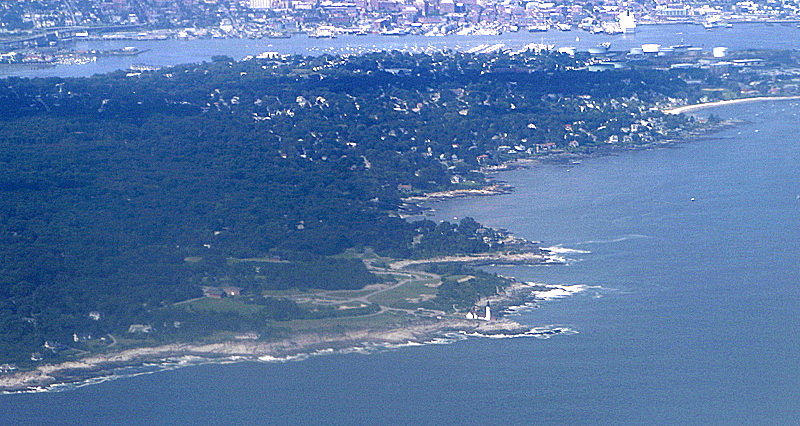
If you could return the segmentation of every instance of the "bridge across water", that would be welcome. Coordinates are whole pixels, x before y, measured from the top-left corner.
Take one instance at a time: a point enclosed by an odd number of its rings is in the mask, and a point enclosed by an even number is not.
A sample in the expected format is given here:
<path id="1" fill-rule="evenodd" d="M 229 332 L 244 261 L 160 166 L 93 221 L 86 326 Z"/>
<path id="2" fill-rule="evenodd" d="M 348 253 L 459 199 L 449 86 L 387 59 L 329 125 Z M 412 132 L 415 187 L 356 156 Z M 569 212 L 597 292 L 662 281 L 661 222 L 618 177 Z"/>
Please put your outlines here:
<path id="1" fill-rule="evenodd" d="M 65 41 L 74 39 L 78 33 L 86 33 L 88 34 L 115 31 L 134 30 L 144 27 L 141 25 L 105 25 L 103 26 L 85 26 L 55 27 L 49 28 L 44 31 L 22 35 L 16 37 L 4 39 L 0 39 L 0 46 L 8 48 L 15 48 L 47 45 L 51 42 Z"/>

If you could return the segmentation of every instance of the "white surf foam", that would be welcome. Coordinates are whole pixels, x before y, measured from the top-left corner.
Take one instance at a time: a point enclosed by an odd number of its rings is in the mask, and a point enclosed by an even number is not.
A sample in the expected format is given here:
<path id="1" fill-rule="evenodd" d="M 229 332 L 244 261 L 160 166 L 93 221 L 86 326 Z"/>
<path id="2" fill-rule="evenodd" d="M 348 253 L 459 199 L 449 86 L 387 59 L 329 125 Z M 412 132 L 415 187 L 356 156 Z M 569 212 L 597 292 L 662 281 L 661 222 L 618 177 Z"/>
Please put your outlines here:
<path id="1" fill-rule="evenodd" d="M 524 332 L 514 334 L 504 333 L 490 334 L 458 332 L 452 332 L 423 341 L 411 341 L 399 343 L 376 343 L 368 342 L 339 349 L 327 348 L 305 353 L 283 356 L 262 355 L 258 357 L 242 356 L 233 356 L 222 358 L 209 358 L 189 355 L 169 358 L 157 363 L 146 363 L 142 365 L 109 369 L 104 376 L 90 378 L 80 382 L 60 384 L 17 391 L 5 391 L 0 394 L 51 392 L 60 392 L 119 379 L 128 378 L 191 366 L 207 364 L 226 364 L 245 361 L 258 361 L 268 363 L 284 363 L 292 361 L 302 361 L 314 356 L 351 353 L 368 354 L 389 350 L 433 344 L 438 345 L 449 344 L 472 337 L 503 339 L 526 337 L 545 339 L 558 335 L 578 334 L 578 332 L 567 327 L 550 325 L 532 328 Z M 589 286 L 580 284 L 570 285 L 556 285 L 533 283 L 526 283 L 532 287 L 546 289 L 531 291 L 536 300 L 550 300 L 563 298 L 580 293 L 589 289 L 603 289 L 599 286 Z M 514 314 L 520 311 L 538 307 L 534 301 L 508 307 L 507 311 Z"/>
<path id="2" fill-rule="evenodd" d="M 541 339 L 548 339 L 557 335 L 567 335 L 578 334 L 578 331 L 562 326 L 550 325 L 548 326 L 534 327 L 529 330 L 522 333 L 512 334 L 504 334 L 500 333 L 496 334 L 484 334 L 476 332 L 472 333 L 465 333 L 465 335 L 472 337 L 477 337 L 495 339 L 504 339 L 530 337 Z"/>
<path id="3" fill-rule="evenodd" d="M 547 247 L 543 247 L 543 249 L 548 251 L 552 253 L 561 254 L 587 254 L 592 252 L 585 250 L 575 249 L 563 247 L 560 243 L 558 245 Z"/>
<path id="4" fill-rule="evenodd" d="M 591 287 L 586 285 L 579 284 L 571 285 L 543 285 L 539 284 L 538 286 L 543 286 L 547 288 L 547 290 L 534 291 L 533 293 L 536 299 L 543 300 L 549 300 L 558 299 L 571 296 L 578 293 L 582 292 Z"/>
<path id="5" fill-rule="evenodd" d="M 194 366 L 208 364 L 228 364 L 241 361 L 249 358 L 236 356 L 223 358 L 207 358 L 196 356 L 189 355 L 185 356 L 168 358 L 160 362 L 145 363 L 141 365 L 113 368 L 103 371 L 104 375 L 89 378 L 81 381 L 68 383 L 57 383 L 52 385 L 46 386 L 35 387 L 17 391 L 6 391 L 0 392 L 0 394 L 31 393 L 58 392 L 63 392 L 115 380 L 143 376 L 190 366 Z"/>
<path id="6" fill-rule="evenodd" d="M 302 353 L 301 354 L 285 356 L 281 357 L 277 357 L 269 355 L 264 355 L 257 358 L 257 360 L 264 362 L 276 362 L 283 363 L 291 361 L 299 361 L 304 360 L 309 358 L 310 354 Z"/>

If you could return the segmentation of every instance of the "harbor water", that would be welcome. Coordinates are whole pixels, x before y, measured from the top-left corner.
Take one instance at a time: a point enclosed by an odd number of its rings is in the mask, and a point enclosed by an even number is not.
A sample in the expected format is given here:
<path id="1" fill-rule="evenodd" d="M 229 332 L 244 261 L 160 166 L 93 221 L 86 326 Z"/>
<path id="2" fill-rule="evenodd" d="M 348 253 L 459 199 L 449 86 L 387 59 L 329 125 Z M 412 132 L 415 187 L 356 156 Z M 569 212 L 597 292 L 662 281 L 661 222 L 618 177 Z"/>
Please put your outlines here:
<path id="1" fill-rule="evenodd" d="M 209 61 L 213 55 L 227 55 L 237 60 L 267 51 L 289 54 L 317 55 L 326 54 L 355 54 L 379 50 L 397 50 L 411 52 L 428 52 L 448 49 L 463 51 L 483 45 L 503 44 L 507 49 L 521 49 L 532 43 L 552 44 L 556 47 L 574 47 L 578 49 L 588 49 L 602 43 L 610 43 L 611 50 L 624 51 L 647 44 L 658 44 L 662 46 L 688 45 L 710 51 L 715 47 L 726 47 L 733 50 L 757 48 L 782 49 L 800 49 L 800 28 L 792 24 L 779 24 L 743 23 L 730 28 L 715 28 L 709 31 L 698 25 L 644 25 L 639 27 L 636 33 L 619 35 L 593 34 L 581 30 L 537 32 L 533 33 L 523 30 L 505 33 L 499 36 L 465 36 L 451 35 L 438 37 L 369 35 L 365 36 L 345 35 L 330 39 L 314 39 L 302 34 L 286 39 L 236 39 L 79 41 L 68 47 L 78 50 L 108 50 L 134 47 L 144 52 L 136 56 L 122 56 L 102 57 L 95 62 L 81 65 L 60 65 L 50 68 L 32 68 L 25 66 L 0 65 L 0 77 L 14 76 L 27 77 L 81 77 L 128 68 L 134 64 L 164 66 Z"/>

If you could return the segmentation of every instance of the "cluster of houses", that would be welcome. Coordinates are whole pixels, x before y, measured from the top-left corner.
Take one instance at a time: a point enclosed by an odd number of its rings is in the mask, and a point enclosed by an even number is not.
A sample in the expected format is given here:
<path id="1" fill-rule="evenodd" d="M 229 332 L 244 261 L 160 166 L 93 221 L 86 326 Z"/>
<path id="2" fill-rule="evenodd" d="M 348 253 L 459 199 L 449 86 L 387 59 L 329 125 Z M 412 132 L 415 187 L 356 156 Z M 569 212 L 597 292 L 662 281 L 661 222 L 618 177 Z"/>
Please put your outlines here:
<path id="1" fill-rule="evenodd" d="M 241 289 L 235 286 L 217 287 L 212 287 L 203 287 L 203 293 L 205 297 L 215 298 L 219 299 L 225 297 L 239 296 L 241 293 Z M 137 335 L 148 334 L 154 331 L 152 324 L 131 324 L 126 332 Z M 49 340 L 44 343 L 43 348 L 48 351 L 56 353 L 69 349 L 69 347 L 57 341 Z M 90 332 L 79 332 L 75 331 L 72 336 L 73 343 L 83 343 L 95 338 Z M 94 321 L 99 321 L 103 315 L 98 311 L 90 311 L 87 316 Z M 40 361 L 43 357 L 40 352 L 33 352 L 30 358 L 33 361 Z M 181 325 L 177 320 L 174 324 L 175 328 L 179 328 Z M 245 338 L 253 339 L 248 334 Z M 36 321 L 32 317 L 31 322 Z M 104 336 L 101 340 L 105 340 Z"/>
<path id="2" fill-rule="evenodd" d="M 5 364 L 0 364 L 0 374 L 7 373 L 9 373 L 17 370 L 18 368 L 15 364 L 3 363 Z"/>

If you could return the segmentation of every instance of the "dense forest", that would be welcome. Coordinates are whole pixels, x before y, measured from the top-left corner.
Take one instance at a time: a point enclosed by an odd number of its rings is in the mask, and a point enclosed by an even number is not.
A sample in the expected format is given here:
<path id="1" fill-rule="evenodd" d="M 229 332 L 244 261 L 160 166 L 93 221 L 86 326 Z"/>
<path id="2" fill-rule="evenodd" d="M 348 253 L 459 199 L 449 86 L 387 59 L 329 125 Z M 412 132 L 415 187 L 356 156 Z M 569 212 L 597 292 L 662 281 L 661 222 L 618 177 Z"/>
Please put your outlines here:
<path id="1" fill-rule="evenodd" d="M 468 219 L 459 224 L 404 221 L 396 213 L 403 196 L 427 191 L 479 186 L 486 182 L 479 167 L 556 150 L 588 152 L 609 143 L 640 144 L 671 137 L 697 124 L 681 116 L 666 116 L 650 106 L 670 98 L 696 98 L 698 92 L 671 71 L 641 70 L 585 71 L 580 58 L 557 54 L 477 56 L 450 52 L 422 55 L 387 52 L 350 57 L 286 57 L 235 62 L 224 56 L 210 62 L 141 73 L 120 72 L 79 79 L 5 79 L 0 87 L 0 360 L 24 360 L 47 340 L 69 341 L 75 332 L 108 333 L 127 329 L 131 323 L 164 323 L 173 303 L 202 296 L 202 286 L 232 284 L 248 293 L 287 288 L 358 288 L 384 279 L 369 272 L 360 261 L 338 257 L 345 249 L 370 247 L 380 254 L 400 259 L 488 250 L 493 232 Z M 276 301 L 263 304 L 260 320 L 296 318 L 309 314 L 293 303 Z M 462 291 L 449 282 L 443 288 L 449 301 Z M 270 258 L 282 261 L 257 265 L 235 259 Z M 87 316 L 92 312 L 102 312 L 101 322 Z"/>

